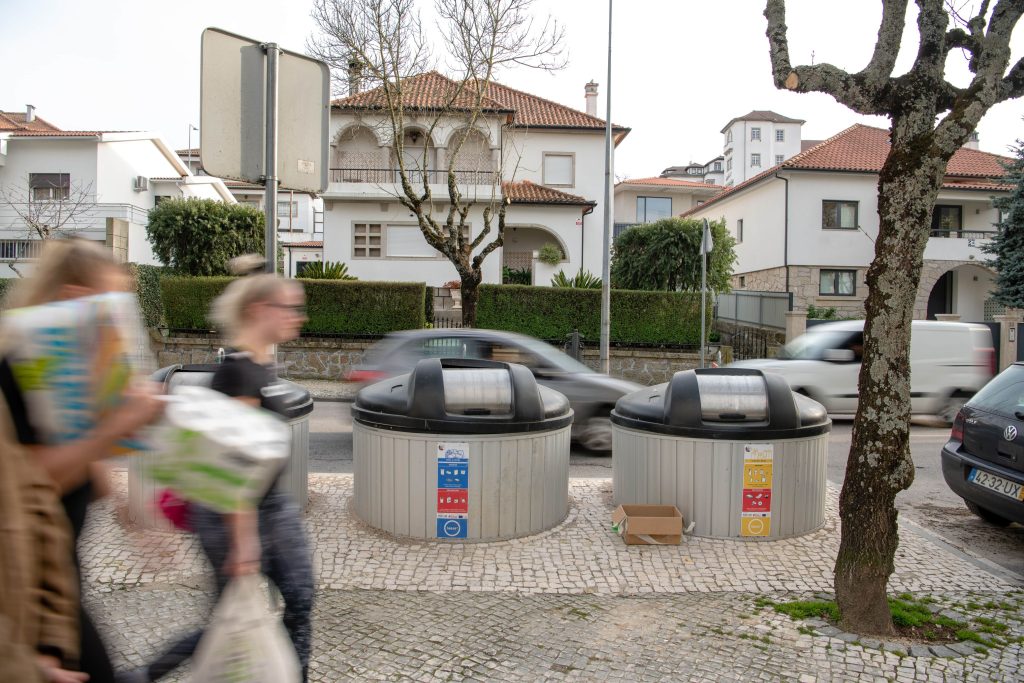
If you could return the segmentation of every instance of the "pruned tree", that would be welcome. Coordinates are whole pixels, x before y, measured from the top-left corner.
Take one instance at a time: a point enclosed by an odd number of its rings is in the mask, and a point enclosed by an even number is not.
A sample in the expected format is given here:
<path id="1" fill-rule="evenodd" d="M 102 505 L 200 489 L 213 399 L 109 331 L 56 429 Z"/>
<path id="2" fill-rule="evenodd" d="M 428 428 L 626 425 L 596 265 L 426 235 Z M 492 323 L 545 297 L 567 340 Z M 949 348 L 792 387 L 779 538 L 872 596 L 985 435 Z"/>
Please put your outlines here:
<path id="1" fill-rule="evenodd" d="M 995 290 L 992 297 L 999 303 L 1014 308 L 1024 308 L 1024 142 L 1018 140 L 1015 150 L 1015 159 L 1006 165 L 1007 175 L 1005 180 L 1013 185 L 1008 196 L 1000 197 L 994 200 L 993 204 L 1000 212 L 1001 218 L 997 225 L 997 233 L 991 241 L 982 247 L 985 252 L 994 256 L 990 264 L 996 271 Z"/>
<path id="2" fill-rule="evenodd" d="M 835 591 L 844 628 L 862 633 L 888 634 L 894 629 L 885 593 L 899 539 L 894 496 L 911 485 L 915 473 L 909 450 L 910 387 L 909 348 L 912 316 L 934 204 L 949 161 L 994 104 L 1024 94 L 1024 61 L 1010 65 L 1010 37 L 1024 10 L 1024 0 L 982 0 L 973 16 L 962 17 L 959 9 L 938 0 L 916 0 L 919 41 L 912 66 L 902 75 L 893 75 L 910 0 L 882 0 L 882 17 L 872 55 L 865 68 L 853 74 L 829 63 L 792 66 L 788 47 L 784 0 L 767 0 L 765 12 L 772 70 L 776 87 L 794 92 L 824 92 L 858 113 L 889 117 L 891 148 L 878 177 L 879 232 L 867 278 L 864 358 L 859 377 L 859 403 L 840 503 L 842 535 L 835 566 Z M 946 77 L 947 60 L 964 53 L 971 76 L 965 88 L 954 85 Z"/>
<path id="3" fill-rule="evenodd" d="M 7 229 L 15 235 L 16 242 L 10 248 L 8 265 L 18 277 L 24 276 L 17 263 L 35 258 L 43 241 L 70 237 L 84 229 L 92 227 L 96 206 L 92 183 L 72 184 L 68 174 L 28 174 L 23 184 L 0 186 L 0 207 L 6 207 L 9 220 Z"/>
<path id="4" fill-rule="evenodd" d="M 394 162 L 397 200 L 412 213 L 426 242 L 453 263 L 461 282 L 463 323 L 474 325 L 483 261 L 502 245 L 508 201 L 502 192 L 502 172 L 488 160 L 488 171 L 472 170 L 471 183 L 457 173 L 464 150 L 488 118 L 510 114 L 487 94 L 499 71 L 514 66 L 550 71 L 563 67 L 563 29 L 551 18 L 537 23 L 530 10 L 537 0 L 435 0 L 433 7 L 450 78 L 436 79 L 427 105 L 414 101 L 419 94 L 410 79 L 430 70 L 434 66 L 417 0 L 315 0 L 312 16 L 320 32 L 308 40 L 308 52 L 330 65 L 336 81 L 347 87 L 354 82 L 377 93 L 372 108 L 378 115 Z M 430 145 L 436 130 L 451 125 L 458 122 L 456 135 L 449 141 L 443 170 L 431 169 Z M 459 185 L 489 185 L 488 196 L 464 196 Z M 474 237 L 469 232 L 471 213 L 480 208 L 482 228 Z M 446 185 L 445 195 L 435 196 L 431 183 Z M 410 123 L 423 133 L 407 135 Z"/>

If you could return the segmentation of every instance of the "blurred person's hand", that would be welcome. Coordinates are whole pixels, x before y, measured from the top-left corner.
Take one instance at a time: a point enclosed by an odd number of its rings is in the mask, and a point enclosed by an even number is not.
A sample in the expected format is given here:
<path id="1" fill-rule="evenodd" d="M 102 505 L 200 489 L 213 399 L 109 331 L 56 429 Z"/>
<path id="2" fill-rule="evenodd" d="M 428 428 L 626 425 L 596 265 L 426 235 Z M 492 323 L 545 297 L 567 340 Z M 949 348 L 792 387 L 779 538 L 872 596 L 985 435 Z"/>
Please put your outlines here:
<path id="1" fill-rule="evenodd" d="M 48 683 L 84 683 L 89 680 L 89 675 L 82 672 L 71 671 L 63 668 L 60 660 L 55 657 L 47 655 L 37 655 L 37 663 L 43 675 L 44 679 Z"/>

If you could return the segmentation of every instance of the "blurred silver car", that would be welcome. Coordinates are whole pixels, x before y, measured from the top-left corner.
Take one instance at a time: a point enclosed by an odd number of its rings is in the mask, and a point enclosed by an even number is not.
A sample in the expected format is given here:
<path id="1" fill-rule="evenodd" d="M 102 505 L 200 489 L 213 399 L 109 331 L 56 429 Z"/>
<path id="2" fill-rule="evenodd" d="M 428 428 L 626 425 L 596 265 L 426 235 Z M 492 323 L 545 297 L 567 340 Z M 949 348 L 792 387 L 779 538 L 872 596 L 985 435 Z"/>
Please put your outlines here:
<path id="1" fill-rule="evenodd" d="M 363 383 L 370 383 L 411 371 L 417 362 L 425 358 L 476 358 L 522 364 L 530 369 L 540 384 L 560 392 L 567 397 L 574 411 L 572 437 L 581 447 L 594 451 L 611 451 L 611 432 L 610 413 L 620 396 L 641 389 L 642 385 L 598 373 L 544 342 L 524 335 L 500 331 L 480 329 L 432 329 L 391 333 L 367 351 L 363 362 L 349 373 L 347 380 Z"/>

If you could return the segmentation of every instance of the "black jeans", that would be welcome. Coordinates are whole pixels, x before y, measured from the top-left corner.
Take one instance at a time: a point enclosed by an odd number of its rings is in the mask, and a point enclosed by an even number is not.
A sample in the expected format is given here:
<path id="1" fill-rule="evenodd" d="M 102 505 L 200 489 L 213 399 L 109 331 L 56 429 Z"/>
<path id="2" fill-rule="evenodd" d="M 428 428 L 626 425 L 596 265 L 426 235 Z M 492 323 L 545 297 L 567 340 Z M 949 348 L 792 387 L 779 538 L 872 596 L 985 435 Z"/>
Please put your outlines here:
<path id="1" fill-rule="evenodd" d="M 314 587 L 310 546 L 306 535 L 300 510 L 287 494 L 273 490 L 259 506 L 258 515 L 262 572 L 275 584 L 284 601 L 283 623 L 294 645 L 303 673 L 303 681 L 307 680 L 308 666 L 311 647 L 311 612 L 313 603 Z M 221 514 L 193 504 L 189 512 L 189 522 L 198 535 L 204 551 L 215 570 L 217 596 L 222 592 L 229 578 L 223 574 L 223 566 L 230 547 L 229 531 Z M 200 630 L 185 636 L 147 667 L 149 680 L 156 681 L 176 668 L 194 653 L 203 632 Z"/>

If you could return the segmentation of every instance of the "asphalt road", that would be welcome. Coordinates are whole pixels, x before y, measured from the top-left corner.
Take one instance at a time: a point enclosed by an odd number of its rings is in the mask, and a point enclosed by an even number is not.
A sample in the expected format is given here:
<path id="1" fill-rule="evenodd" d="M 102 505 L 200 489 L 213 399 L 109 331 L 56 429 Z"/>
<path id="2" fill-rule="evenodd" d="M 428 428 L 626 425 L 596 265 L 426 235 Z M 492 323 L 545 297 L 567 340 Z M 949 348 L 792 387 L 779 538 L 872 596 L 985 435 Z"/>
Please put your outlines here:
<path id="1" fill-rule="evenodd" d="M 949 428 L 916 424 L 911 427 L 911 447 L 915 468 L 915 480 L 911 487 L 897 496 L 897 506 L 902 516 L 928 531 L 941 537 L 951 545 L 967 553 L 998 564 L 1024 577 L 1024 527 L 1015 524 L 1007 528 L 997 528 L 977 518 L 967 510 L 962 500 L 948 489 L 941 474 L 940 451 L 949 433 Z M 317 402 L 311 416 L 310 433 L 310 472 L 352 472 L 352 425 L 349 402 Z M 828 479 L 838 485 L 842 484 L 851 440 L 852 422 L 836 420 L 831 434 Z M 611 458 L 574 450 L 571 456 L 571 477 L 611 477 Z"/>

